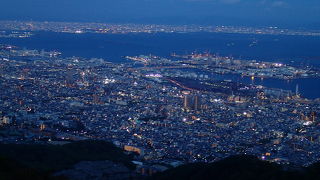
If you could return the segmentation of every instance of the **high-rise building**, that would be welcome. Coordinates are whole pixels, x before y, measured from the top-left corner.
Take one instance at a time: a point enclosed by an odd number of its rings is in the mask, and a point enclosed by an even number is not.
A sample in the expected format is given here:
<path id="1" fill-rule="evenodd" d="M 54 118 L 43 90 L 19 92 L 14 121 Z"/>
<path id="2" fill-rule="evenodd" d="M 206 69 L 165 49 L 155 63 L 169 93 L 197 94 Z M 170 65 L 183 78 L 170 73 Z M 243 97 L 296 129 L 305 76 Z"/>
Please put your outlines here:
<path id="1" fill-rule="evenodd" d="M 184 109 L 189 110 L 192 108 L 192 101 L 191 103 L 192 100 L 190 95 L 184 95 L 183 101 L 183 105 Z"/>
<path id="2" fill-rule="evenodd" d="M 316 118 L 316 112 L 312 111 L 314 112 L 311 112 L 311 118 L 310 116 L 311 121 L 315 122 Z"/>
<path id="3" fill-rule="evenodd" d="M 193 101 L 194 105 L 193 103 L 194 109 L 195 111 L 196 109 L 196 111 L 200 109 L 201 109 L 201 100 L 200 96 L 196 95 L 195 95 L 193 99 L 194 99 L 194 103 Z"/>
<path id="4" fill-rule="evenodd" d="M 65 80 L 66 86 L 71 87 L 73 86 L 74 80 L 73 76 L 74 72 L 72 71 L 74 71 L 71 67 L 67 67 L 69 68 L 66 70 L 66 75 Z"/>
<path id="5" fill-rule="evenodd" d="M 183 97 L 183 108 L 186 110 L 194 110 L 196 111 L 201 109 L 201 99 L 199 95 L 191 95 L 190 92 L 183 92 L 184 96 Z"/>
<path id="6" fill-rule="evenodd" d="M 4 65 L 0 64 L 0 77 L 2 77 L 4 72 Z"/>

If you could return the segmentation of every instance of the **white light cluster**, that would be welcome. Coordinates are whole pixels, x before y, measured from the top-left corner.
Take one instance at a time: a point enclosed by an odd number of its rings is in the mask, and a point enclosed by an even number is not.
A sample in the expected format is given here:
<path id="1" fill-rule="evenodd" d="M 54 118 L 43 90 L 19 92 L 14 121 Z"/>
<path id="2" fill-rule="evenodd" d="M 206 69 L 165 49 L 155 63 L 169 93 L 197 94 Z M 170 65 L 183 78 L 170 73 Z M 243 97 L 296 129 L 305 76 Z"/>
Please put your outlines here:
<path id="1" fill-rule="evenodd" d="M 111 79 L 107 78 L 102 82 L 105 84 L 115 83 L 117 81 L 115 79 Z"/>
<path id="2" fill-rule="evenodd" d="M 150 77 L 159 78 L 163 76 L 160 74 L 147 74 L 146 77 Z"/>
<path id="3" fill-rule="evenodd" d="M 272 65 L 276 67 L 282 67 L 284 65 L 280 63 L 273 63 Z"/>

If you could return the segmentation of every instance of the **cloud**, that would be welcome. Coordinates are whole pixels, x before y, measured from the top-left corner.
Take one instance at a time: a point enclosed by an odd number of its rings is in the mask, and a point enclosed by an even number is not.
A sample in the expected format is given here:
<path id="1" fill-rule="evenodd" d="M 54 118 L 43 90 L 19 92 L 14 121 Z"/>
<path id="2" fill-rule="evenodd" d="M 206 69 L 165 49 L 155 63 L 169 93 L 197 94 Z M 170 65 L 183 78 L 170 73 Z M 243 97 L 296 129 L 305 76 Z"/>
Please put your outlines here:
<path id="1" fill-rule="evenodd" d="M 195 2 L 206 2 L 215 1 L 213 0 L 177 0 L 179 3 L 179 1 L 182 2 L 180 1 L 184 2 L 182 1 Z"/>
<path id="2" fill-rule="evenodd" d="M 223 3 L 228 4 L 236 4 L 241 2 L 241 0 L 219 0 Z"/>
<path id="3" fill-rule="evenodd" d="M 274 1 L 272 4 L 273 7 L 287 7 L 288 5 L 286 2 L 282 1 Z"/>
<path id="4" fill-rule="evenodd" d="M 236 4 L 241 2 L 243 0 L 182 0 L 182 1 L 197 2 L 212 2 L 216 3 L 231 4 Z"/>
<path id="5" fill-rule="evenodd" d="M 280 0 L 262 0 L 258 2 L 258 5 L 263 6 L 269 8 L 285 8 L 289 7 L 289 4 L 287 2 Z"/>

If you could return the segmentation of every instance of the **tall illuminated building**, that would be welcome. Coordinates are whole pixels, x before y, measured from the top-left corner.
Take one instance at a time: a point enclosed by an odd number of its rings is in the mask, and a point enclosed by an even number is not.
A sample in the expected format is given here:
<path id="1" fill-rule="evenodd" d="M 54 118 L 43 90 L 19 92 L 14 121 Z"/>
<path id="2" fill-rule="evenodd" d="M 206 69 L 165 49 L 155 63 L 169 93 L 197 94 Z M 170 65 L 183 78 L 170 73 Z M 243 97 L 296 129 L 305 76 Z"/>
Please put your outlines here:
<path id="1" fill-rule="evenodd" d="M 295 94 L 298 98 L 299 94 L 299 86 L 300 85 L 296 84 L 296 90 Z"/>
<path id="2" fill-rule="evenodd" d="M 188 110 L 192 109 L 192 99 L 190 95 L 184 95 L 183 101 L 183 105 L 184 109 L 188 109 Z"/>
<path id="3" fill-rule="evenodd" d="M 196 95 L 191 95 L 190 92 L 186 91 L 184 91 L 183 94 L 184 94 L 183 99 L 183 108 L 186 110 L 194 110 L 196 111 L 201 109 L 201 100 L 200 96 Z"/>
<path id="4" fill-rule="evenodd" d="M 196 109 L 196 111 L 200 109 L 201 107 L 201 100 L 200 96 L 196 95 L 193 97 L 194 102 L 193 100 L 193 105 L 195 111 Z"/>
<path id="5" fill-rule="evenodd" d="M 4 67 L 1 63 L 0 65 L 0 77 L 2 77 L 4 72 Z"/>
<path id="6" fill-rule="evenodd" d="M 316 112 L 311 112 L 311 118 L 310 116 L 311 121 L 315 122 L 316 118 Z"/>

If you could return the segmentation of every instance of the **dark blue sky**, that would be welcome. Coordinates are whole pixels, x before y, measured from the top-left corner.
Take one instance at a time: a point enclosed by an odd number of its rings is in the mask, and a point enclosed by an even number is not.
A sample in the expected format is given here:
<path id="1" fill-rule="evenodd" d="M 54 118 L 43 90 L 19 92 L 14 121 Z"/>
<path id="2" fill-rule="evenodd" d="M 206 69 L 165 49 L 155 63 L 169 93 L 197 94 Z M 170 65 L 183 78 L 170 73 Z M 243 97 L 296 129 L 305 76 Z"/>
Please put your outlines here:
<path id="1" fill-rule="evenodd" d="M 320 25 L 320 0 L 2 0 L 0 8 L 0 19 L 5 20 L 67 21 L 73 21 L 116 22 L 121 23 L 125 22 L 144 23 L 149 23 L 186 24 L 190 23 L 205 24 L 248 25 L 292 25 L 299 26 Z"/>

